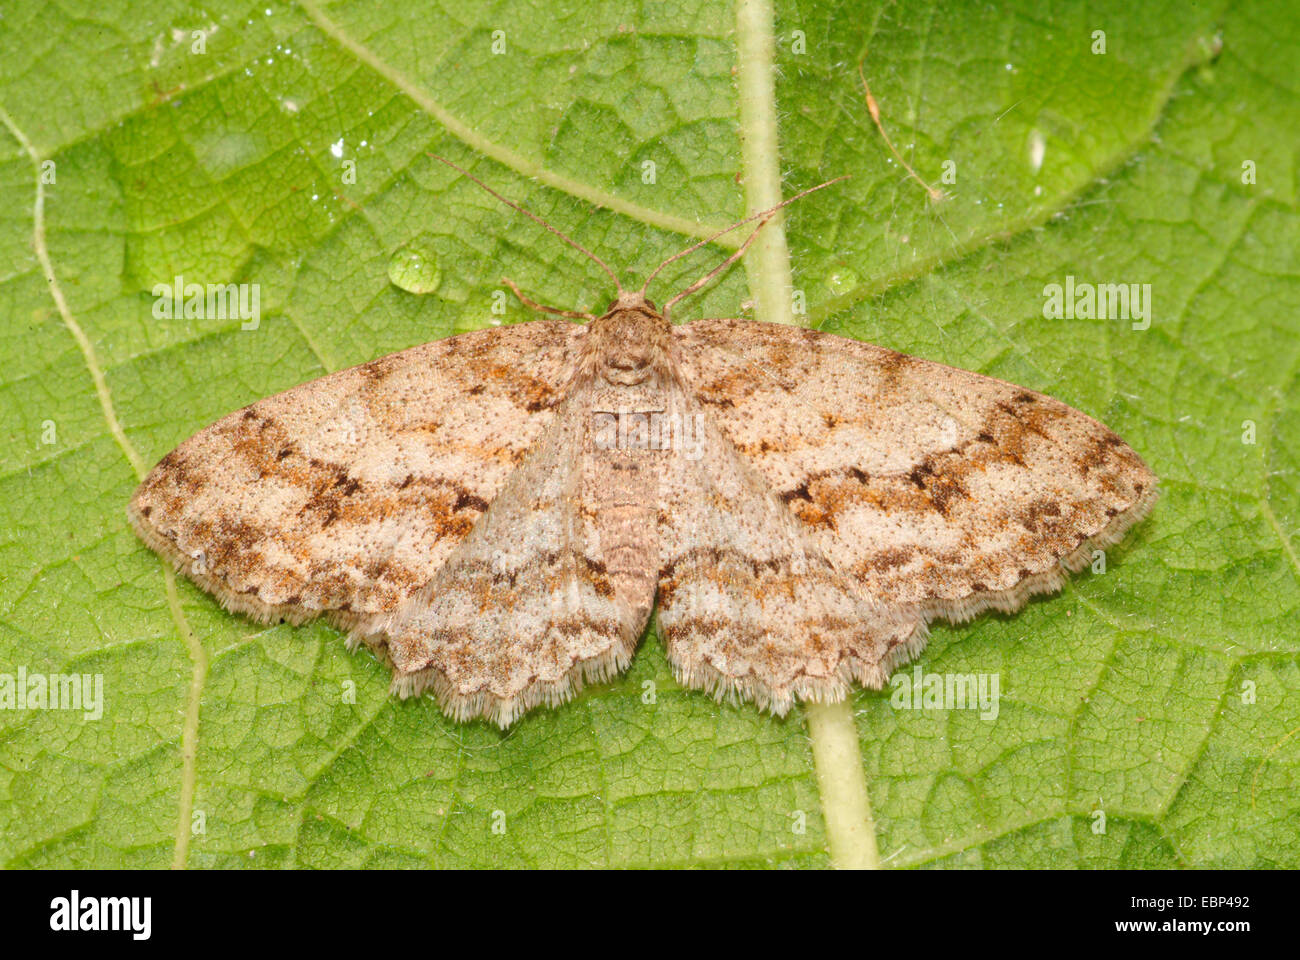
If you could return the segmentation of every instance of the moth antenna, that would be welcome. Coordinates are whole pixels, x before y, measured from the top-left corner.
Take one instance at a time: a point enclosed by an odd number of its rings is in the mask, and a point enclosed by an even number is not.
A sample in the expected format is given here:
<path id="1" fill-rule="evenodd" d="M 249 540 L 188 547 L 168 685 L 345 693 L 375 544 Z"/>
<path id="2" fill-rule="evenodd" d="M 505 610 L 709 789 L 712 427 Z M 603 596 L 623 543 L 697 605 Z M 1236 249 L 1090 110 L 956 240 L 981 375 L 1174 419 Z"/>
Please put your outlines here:
<path id="1" fill-rule="evenodd" d="M 903 158 L 890 139 L 883 126 L 878 105 L 870 90 L 864 71 L 865 55 L 863 60 L 858 63 L 858 70 L 864 91 L 867 108 L 873 121 L 887 146 L 911 177 L 927 191 L 932 202 L 939 202 L 945 198 L 945 194 L 922 179 L 908 162 Z"/>
<path id="2" fill-rule="evenodd" d="M 763 221 L 754 233 L 778 211 L 782 208 L 812 193 L 844 180 L 849 179 L 850 175 L 845 174 L 805 190 L 768 209 L 749 215 L 712 235 L 671 256 L 665 260 L 649 274 L 640 292 L 644 296 L 652 280 L 669 264 L 690 254 L 735 229 L 756 220 Z M 723 268 L 738 259 L 738 250 L 720 267 L 703 280 L 705 282 Z M 739 250 L 743 251 L 752 241 L 752 234 L 751 239 L 746 241 Z M 703 283 L 698 283 L 690 288 L 689 292 L 696 290 Z M 687 294 L 683 293 L 673 298 L 674 302 Z"/>
<path id="3" fill-rule="evenodd" d="M 525 215 L 583 254 L 602 268 L 615 283 L 619 294 L 624 292 L 614 271 L 598 257 L 540 217 L 519 204 L 506 198 L 474 175 L 453 162 L 430 152 L 429 156 L 452 168 L 504 204 Z"/>
<path id="4" fill-rule="evenodd" d="M 716 276 L 741 258 L 757 237 L 762 227 L 768 223 L 773 215 L 769 213 L 757 226 L 734 253 L 712 270 L 666 302 L 663 309 L 663 315 L 665 319 L 669 319 L 671 307 L 677 302 L 698 290 L 709 282 Z"/>

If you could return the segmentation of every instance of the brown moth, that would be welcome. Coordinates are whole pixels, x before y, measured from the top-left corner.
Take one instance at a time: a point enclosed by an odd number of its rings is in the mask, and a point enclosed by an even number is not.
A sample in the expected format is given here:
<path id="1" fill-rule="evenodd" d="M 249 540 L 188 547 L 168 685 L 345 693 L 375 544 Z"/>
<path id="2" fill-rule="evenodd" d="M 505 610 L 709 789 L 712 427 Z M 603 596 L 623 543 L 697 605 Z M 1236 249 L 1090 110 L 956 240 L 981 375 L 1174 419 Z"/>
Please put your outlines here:
<path id="1" fill-rule="evenodd" d="M 1032 595 L 1051 591 L 1144 516 L 1156 498 L 1156 478 L 1137 454 L 1104 425 L 1050 397 L 1008 383 L 815 330 L 735 319 L 709 319 L 673 326 L 670 308 L 736 260 L 779 207 L 740 221 L 759 225 L 725 263 L 657 309 L 641 290 L 619 291 L 602 316 L 539 307 L 508 283 L 529 307 L 566 316 L 467 333 L 402 351 L 301 385 L 222 418 L 169 453 L 137 488 L 127 512 L 139 537 L 225 606 L 264 622 L 327 617 L 391 665 L 394 691 L 405 697 L 431 690 L 450 717 L 509 724 L 535 705 L 560 705 L 589 681 L 609 680 L 626 668 L 654 608 L 673 670 L 683 685 L 785 714 L 795 700 L 839 701 L 855 681 L 875 689 L 924 646 L 929 620 L 965 621 L 986 608 L 1014 612 Z"/>

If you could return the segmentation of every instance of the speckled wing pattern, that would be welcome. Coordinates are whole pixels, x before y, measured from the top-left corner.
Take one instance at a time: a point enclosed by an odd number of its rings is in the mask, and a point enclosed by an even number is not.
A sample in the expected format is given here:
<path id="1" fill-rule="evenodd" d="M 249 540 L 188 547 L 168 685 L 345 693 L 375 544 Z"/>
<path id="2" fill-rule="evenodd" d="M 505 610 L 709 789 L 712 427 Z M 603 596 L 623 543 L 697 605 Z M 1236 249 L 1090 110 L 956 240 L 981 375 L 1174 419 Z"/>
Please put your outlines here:
<path id="1" fill-rule="evenodd" d="M 684 685 L 784 713 L 797 699 L 842 700 L 853 681 L 876 687 L 923 646 L 930 619 L 963 620 L 986 608 L 1013 611 L 1034 593 L 1052 590 L 1146 513 L 1155 498 L 1155 478 L 1135 453 L 1103 425 L 1051 398 L 999 381 L 820 332 L 737 320 L 708 320 L 674 328 L 641 296 L 622 295 L 606 314 L 586 325 L 541 321 L 453 336 L 322 378 L 237 411 L 197 434 L 162 460 L 136 491 L 127 513 L 141 538 L 229 608 L 266 622 L 327 616 L 390 665 L 397 694 L 433 693 L 449 716 L 508 724 L 534 706 L 560 704 L 589 681 L 610 679 L 627 666 L 655 604 L 672 669 Z M 661 421 L 685 425 L 686 444 L 646 440 L 645 425 Z"/>
<path id="2" fill-rule="evenodd" d="M 306 383 L 229 415 L 184 442 L 155 467 L 132 497 L 127 514 L 142 539 L 230 609 L 261 620 L 299 622 L 326 612 L 339 625 L 350 629 L 360 618 L 388 610 L 430 581 L 555 418 L 584 330 L 562 320 L 480 331 L 425 344 Z"/>
<path id="3" fill-rule="evenodd" d="M 426 585 L 388 612 L 362 619 L 355 633 L 386 653 L 393 667 L 396 691 L 407 695 L 431 688 L 448 714 L 460 720 L 483 716 L 504 726 L 536 704 L 559 705 L 589 681 L 609 680 L 627 666 L 645 626 L 653 599 L 653 584 L 648 580 L 639 598 L 626 593 L 604 558 L 597 509 L 606 486 L 586 465 L 595 455 L 588 432 L 590 391 L 581 391 L 564 404 L 527 458 L 510 476 L 491 507 Z"/>
<path id="4" fill-rule="evenodd" d="M 675 673 L 685 685 L 704 689 L 718 696 L 749 700 L 783 715 L 795 699 L 838 700 L 848 692 L 850 679 L 878 686 L 885 680 L 879 669 L 891 650 L 914 638 L 918 624 L 859 586 L 830 560 L 807 528 L 724 434 L 719 422 L 695 396 L 680 400 L 690 415 L 700 414 L 701 448 L 708 453 L 696 459 L 678 456 L 666 460 L 662 500 L 661 566 L 658 593 L 658 620 Z"/>
<path id="5" fill-rule="evenodd" d="M 866 592 L 922 623 L 937 617 L 960 623 L 988 607 L 1010 613 L 1034 594 L 1059 589 L 1066 571 L 1077 571 L 1146 514 L 1156 497 L 1156 478 L 1129 446 L 1103 424 L 1047 396 L 989 377 L 908 356 L 870 344 L 802 328 L 733 320 L 712 320 L 678 328 L 683 373 L 724 433 L 795 516 L 825 557 Z"/>

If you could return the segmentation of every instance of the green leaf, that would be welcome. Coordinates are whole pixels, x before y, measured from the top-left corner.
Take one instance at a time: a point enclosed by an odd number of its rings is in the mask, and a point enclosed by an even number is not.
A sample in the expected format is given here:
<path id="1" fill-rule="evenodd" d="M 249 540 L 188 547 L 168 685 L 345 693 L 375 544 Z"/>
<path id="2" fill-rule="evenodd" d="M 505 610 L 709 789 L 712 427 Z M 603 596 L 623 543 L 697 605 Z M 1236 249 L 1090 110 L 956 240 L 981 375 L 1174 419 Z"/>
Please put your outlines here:
<path id="1" fill-rule="evenodd" d="M 1294 54 L 1300 27 L 1290 5 L 1091 4 L 1077 7 L 782 3 L 654 5 L 612 3 L 431 8 L 403 2 L 43 4 L 19 0 L 0 21 L 0 305 L 6 362 L 0 392 L 0 672 L 102 674 L 103 718 L 66 710 L 0 710 L 0 862 L 8 866 L 829 866 L 1300 866 L 1300 707 L 1299 423 L 1300 283 Z M 652 634 L 625 678 L 528 717 L 508 732 L 446 721 L 432 703 L 390 699 L 387 670 L 324 625 L 258 627 L 172 575 L 128 530 L 123 508 L 141 472 L 194 431 L 234 408 L 328 371 L 487 323 L 503 273 L 540 301 L 584 310 L 605 305 L 610 284 L 596 266 L 426 155 L 448 155 L 633 276 L 748 210 L 843 173 L 853 177 L 797 203 L 736 268 L 687 305 L 686 317 L 735 314 L 751 301 L 760 319 L 793 319 L 1043 390 L 1107 422 L 1146 457 L 1163 481 L 1164 499 L 1104 567 L 1018 613 L 937 629 L 919 664 L 927 672 L 997 674 L 1002 696 L 996 721 L 969 710 L 900 710 L 885 692 L 857 692 L 848 708 L 797 710 L 782 720 L 679 689 Z M 1152 322 L 1044 319 L 1044 288 L 1066 279 L 1152 285 Z M 189 282 L 258 284 L 261 319 L 154 319 L 152 287 L 181 275 Z M 869 118 L 855 68 L 862 57 L 886 130 L 906 160 L 949 195 L 936 204 L 902 171 Z M 658 295 L 680 289 L 737 245 L 717 243 L 655 282 Z M 792 317 L 786 277 L 809 308 Z M 512 299 L 505 322 L 531 319 Z"/>

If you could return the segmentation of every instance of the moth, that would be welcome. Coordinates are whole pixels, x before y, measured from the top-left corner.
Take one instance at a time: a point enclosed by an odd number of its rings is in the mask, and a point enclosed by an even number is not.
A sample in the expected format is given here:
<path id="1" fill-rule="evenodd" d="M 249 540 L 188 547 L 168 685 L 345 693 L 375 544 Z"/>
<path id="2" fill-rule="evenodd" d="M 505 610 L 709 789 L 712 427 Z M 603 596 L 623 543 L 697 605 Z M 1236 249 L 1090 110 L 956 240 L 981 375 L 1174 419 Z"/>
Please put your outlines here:
<path id="1" fill-rule="evenodd" d="M 923 648 L 930 620 L 965 621 L 984 610 L 1016 611 L 1033 595 L 1053 591 L 1148 512 L 1156 496 L 1156 478 L 1138 455 L 1105 425 L 1048 396 L 1005 382 L 816 330 L 732 318 L 672 324 L 671 308 L 737 260 L 781 205 L 740 221 L 758 225 L 725 262 L 659 307 L 645 294 L 660 269 L 709 242 L 704 240 L 665 261 L 636 292 L 624 289 L 608 266 L 556 229 L 460 171 L 591 258 L 612 278 L 617 294 L 600 316 L 538 305 L 504 279 L 528 307 L 559 316 L 429 342 L 307 383 L 229 414 L 163 457 L 137 489 L 127 511 L 139 538 L 229 609 L 266 623 L 327 617 L 392 668 L 392 690 L 405 698 L 431 691 L 446 714 L 460 721 L 481 717 L 505 727 L 536 705 L 560 705 L 589 682 L 611 679 L 626 668 L 654 610 L 674 674 L 683 685 L 784 715 L 796 700 L 838 701 L 857 683 L 875 688 Z"/>

